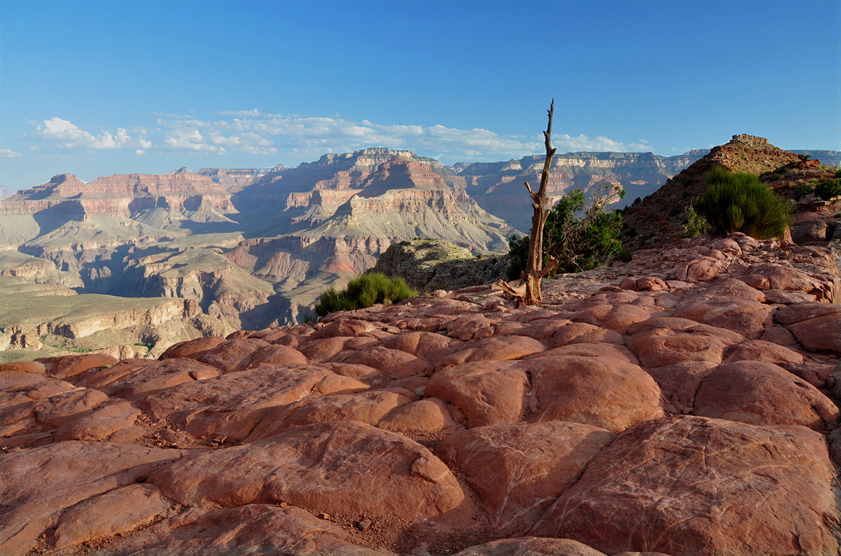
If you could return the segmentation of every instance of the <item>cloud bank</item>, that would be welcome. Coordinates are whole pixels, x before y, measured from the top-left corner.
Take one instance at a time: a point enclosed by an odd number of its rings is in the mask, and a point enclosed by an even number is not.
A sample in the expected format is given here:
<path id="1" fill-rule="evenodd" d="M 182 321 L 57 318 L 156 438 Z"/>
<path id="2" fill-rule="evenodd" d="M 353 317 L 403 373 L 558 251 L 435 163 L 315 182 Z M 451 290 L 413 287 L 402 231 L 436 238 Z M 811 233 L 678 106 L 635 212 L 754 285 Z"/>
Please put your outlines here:
<path id="1" fill-rule="evenodd" d="M 131 133 L 124 128 L 94 133 L 81 129 L 69 121 L 56 117 L 34 124 L 33 136 L 39 141 L 62 149 L 132 149 L 138 155 L 157 152 L 187 152 L 223 155 L 230 153 L 269 156 L 286 160 L 310 161 L 327 152 L 349 152 L 367 147 L 379 146 L 410 150 L 448 162 L 476 160 L 495 160 L 516 158 L 543 152 L 543 138 L 538 132 L 534 136 L 504 135 L 483 128 L 461 129 L 437 125 L 432 126 L 381 124 L 367 120 L 353 121 L 337 117 L 302 116 L 265 113 L 253 109 L 219 112 L 211 119 L 201 119 L 191 116 L 161 115 L 147 128 L 133 128 Z M 644 140 L 627 144 L 601 136 L 592 138 L 585 135 L 558 134 L 552 141 L 559 151 L 612 151 L 651 150 Z"/>
<path id="2" fill-rule="evenodd" d="M 125 128 L 118 128 L 115 133 L 103 131 L 97 136 L 85 131 L 68 121 L 57 117 L 35 124 L 34 136 L 40 140 L 67 149 L 83 148 L 96 150 L 107 149 L 122 149 L 126 148 L 147 149 L 151 147 L 152 143 L 144 138 L 145 130 L 140 130 L 140 136 L 130 136 Z"/>

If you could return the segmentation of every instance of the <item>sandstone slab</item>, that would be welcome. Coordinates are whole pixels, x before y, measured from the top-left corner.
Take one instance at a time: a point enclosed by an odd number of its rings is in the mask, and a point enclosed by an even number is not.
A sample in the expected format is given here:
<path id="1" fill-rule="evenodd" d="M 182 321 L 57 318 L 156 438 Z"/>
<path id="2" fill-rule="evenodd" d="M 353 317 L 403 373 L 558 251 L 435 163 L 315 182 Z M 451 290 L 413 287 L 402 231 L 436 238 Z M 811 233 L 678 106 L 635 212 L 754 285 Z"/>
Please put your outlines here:
<path id="1" fill-rule="evenodd" d="M 776 426 L 763 427 L 699 417 L 681 417 L 648 421 L 628 430 L 593 460 L 579 481 L 563 494 L 529 533 L 533 535 L 575 539 L 607 553 L 627 551 L 658 551 L 674 555 L 834 554 L 838 549 L 837 531 L 838 521 L 831 485 L 835 475 L 822 435 L 802 427 Z"/>
<path id="2" fill-rule="evenodd" d="M 269 437 L 293 427 L 317 423 L 327 423 L 337 421 L 354 421 L 374 426 L 389 412 L 414 401 L 416 397 L 397 391 L 378 390 L 349 394 L 336 394 L 325 396 L 312 400 L 306 400 L 288 407 L 283 411 L 277 411 L 263 421 L 258 429 L 248 437 L 249 442 Z"/>
<path id="3" fill-rule="evenodd" d="M 428 368 L 428 363 L 422 359 L 400 350 L 387 348 L 382 346 L 377 346 L 369 349 L 358 350 L 347 349 L 338 353 L 330 358 L 330 362 L 365 365 L 379 370 L 393 377 L 405 377 L 425 372 Z"/>
<path id="4" fill-rule="evenodd" d="M 4 508 L 0 532 L 4 554 L 23 554 L 34 548 L 40 535 L 58 522 L 61 511 L 90 498 L 122 486 L 132 484 L 146 477 L 155 466 L 171 462 L 183 456 L 181 451 L 156 449 L 126 444 L 69 441 L 4 454 L 0 464 L 3 478 L 1 491 Z M 38 469 L 38 480 L 32 480 L 33 472 Z"/>
<path id="5" fill-rule="evenodd" d="M 132 531 L 136 528 L 150 523 L 170 510 L 173 504 L 165 499 L 155 486 L 144 484 L 131 484 L 87 499 L 63 511 L 56 527 L 47 538 L 46 544 L 56 550 Z"/>
<path id="6" fill-rule="evenodd" d="M 471 547 L 459 552 L 454 556 L 595 556 L 606 556 L 602 553 L 576 541 L 568 539 L 554 539 L 535 537 L 524 537 L 511 539 L 503 539 Z"/>
<path id="7" fill-rule="evenodd" d="M 217 368 L 189 358 L 173 358 L 158 362 L 139 364 L 126 372 L 119 378 L 101 387 L 102 391 L 111 396 L 117 396 L 132 400 L 142 400 L 154 393 L 180 384 L 193 382 L 215 377 L 221 374 Z"/>
<path id="8" fill-rule="evenodd" d="M 85 372 L 90 369 L 102 367 L 107 367 L 118 362 L 118 360 L 112 356 L 101 354 L 84 354 L 82 355 L 76 355 L 37 359 L 35 360 L 44 364 L 47 372 L 48 373 L 58 378 L 64 378 Z"/>
<path id="9" fill-rule="evenodd" d="M 526 387 L 528 380 L 524 371 L 514 367 L 517 362 L 504 362 L 484 361 L 453 366 L 437 372 L 431 377 L 425 389 L 425 396 L 438 398 L 454 405 L 466 418 L 468 427 L 484 426 L 502 422 L 518 422 L 522 417 L 525 410 Z"/>
<path id="10" fill-rule="evenodd" d="M 342 377 L 324 369 L 295 366 L 276 366 L 265 365 L 255 369 L 228 374 L 206 380 L 182 384 L 159 392 L 148 397 L 142 404 L 155 419 L 163 419 L 196 437 L 217 439 L 242 440 L 275 408 L 284 407 L 309 396 L 328 394 L 341 391 L 355 391 L 368 389 L 366 385 L 352 378 Z"/>
<path id="11" fill-rule="evenodd" d="M 725 348 L 744 341 L 744 336 L 733 331 L 698 323 L 688 319 L 665 317 L 651 319 L 633 326 L 628 331 L 629 336 L 627 346 L 636 354 L 644 368 L 663 366 L 686 362 L 700 362 L 721 363 Z"/>
<path id="12" fill-rule="evenodd" d="M 217 368 L 223 373 L 235 372 L 243 370 L 250 362 L 256 351 L 271 345 L 261 339 L 239 338 L 225 341 L 210 349 L 197 360 Z"/>
<path id="13" fill-rule="evenodd" d="M 350 544 L 347 534 L 338 526 L 321 519 L 300 508 L 294 507 L 281 508 L 273 505 L 250 504 L 238 507 L 214 509 L 189 508 L 178 514 L 163 520 L 130 537 L 113 542 L 100 552 L 93 553 L 99 556 L 110 556 L 114 554 L 150 554 L 170 556 L 188 556 L 236 554 L 245 556 L 275 554 L 330 553 Z M 366 556 L 377 552 L 360 549 L 360 553 L 352 556 Z"/>
<path id="14" fill-rule="evenodd" d="M 582 424 L 556 421 L 530 424 L 500 424 L 454 432 L 442 440 L 436 447 L 436 454 L 451 466 L 457 467 L 481 498 L 490 514 L 494 530 L 501 536 L 520 536 L 525 534 L 557 497 L 576 482 L 586 464 L 615 439 L 615 435 L 606 430 Z"/>
<path id="15" fill-rule="evenodd" d="M 316 512 L 355 517 L 361 514 L 373 519 L 396 518 L 417 522 L 425 519 L 447 520 L 456 525 L 472 518 L 475 510 L 454 477 L 443 463 L 422 446 L 397 434 L 352 422 L 335 422 L 300 427 L 257 442 L 190 457 L 151 476 L 149 482 L 158 486 L 166 496 L 184 505 L 233 507 L 249 504 L 276 504 L 285 502 Z"/>
<path id="16" fill-rule="evenodd" d="M 530 372 L 533 395 L 530 399 L 529 407 L 534 421 L 568 421 L 600 427 L 617 433 L 641 421 L 652 419 L 664 415 L 660 403 L 660 389 L 650 375 L 623 359 L 614 359 L 572 356 L 536 358 L 518 363 L 518 368 Z"/>
<path id="17" fill-rule="evenodd" d="M 546 349 L 542 343 L 529 337 L 516 335 L 511 335 L 502 337 L 485 339 L 480 341 L 475 345 L 476 351 L 468 358 L 468 362 L 485 361 L 501 361 L 517 359 L 536 353 L 543 351 Z"/>
<path id="18" fill-rule="evenodd" d="M 226 342 L 225 338 L 217 336 L 208 336 L 200 338 L 178 343 L 171 346 L 160 356 L 161 360 L 172 358 L 186 358 L 197 359 L 201 357 L 206 353 L 220 344 Z"/>
<path id="19" fill-rule="evenodd" d="M 709 374 L 702 382 L 695 398 L 694 415 L 725 419 L 759 425 L 801 425 L 817 430 L 825 430 L 833 427 L 839 415 L 838 407 L 813 386 L 778 366 L 771 363 L 756 361 L 740 361 L 722 365 Z"/>

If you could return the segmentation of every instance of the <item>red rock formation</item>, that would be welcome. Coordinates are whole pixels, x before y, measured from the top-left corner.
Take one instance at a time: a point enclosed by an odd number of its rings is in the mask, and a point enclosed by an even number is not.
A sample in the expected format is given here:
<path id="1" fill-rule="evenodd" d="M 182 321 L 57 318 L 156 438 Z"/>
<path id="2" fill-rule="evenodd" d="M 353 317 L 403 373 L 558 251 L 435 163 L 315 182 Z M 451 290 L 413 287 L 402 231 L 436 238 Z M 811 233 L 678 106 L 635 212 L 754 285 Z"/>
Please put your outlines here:
<path id="1" fill-rule="evenodd" d="M 639 251 L 630 262 L 546 281 L 543 307 L 519 307 L 496 290 L 481 287 L 412 298 L 399 304 L 329 315 L 320 322 L 196 340 L 173 347 L 160 361 L 124 360 L 87 355 L 0 366 L 0 407 L 4 512 L 0 516 L 2 551 L 11 555 L 55 548 L 78 550 L 90 542 L 108 552 L 217 549 L 221 552 L 378 549 L 407 554 L 420 548 L 439 553 L 506 554 L 516 550 L 580 555 L 660 552 L 673 555 L 837 554 L 841 532 L 835 493 L 841 375 L 837 369 L 837 326 L 838 270 L 829 250 L 733 235 L 723 240 L 704 238 L 674 244 L 670 249 Z M 241 264 L 257 256 L 257 241 L 236 254 Z M 703 272 L 687 271 L 701 261 L 716 261 Z M 132 507 L 114 510 L 122 499 Z"/>

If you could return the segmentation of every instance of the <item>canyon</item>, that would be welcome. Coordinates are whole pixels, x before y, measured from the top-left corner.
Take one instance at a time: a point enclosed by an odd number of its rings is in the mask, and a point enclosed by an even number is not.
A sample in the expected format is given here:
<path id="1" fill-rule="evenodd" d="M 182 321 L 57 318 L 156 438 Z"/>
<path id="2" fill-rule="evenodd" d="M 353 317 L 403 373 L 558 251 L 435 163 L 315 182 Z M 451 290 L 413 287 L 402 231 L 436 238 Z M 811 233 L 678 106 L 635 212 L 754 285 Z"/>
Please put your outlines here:
<path id="1" fill-rule="evenodd" d="M 484 214 L 467 191 L 449 185 L 457 176 L 405 153 L 368 152 L 356 171 L 351 156 L 326 157 L 325 164 L 345 165 L 318 189 L 305 190 L 303 178 L 285 169 L 255 177 L 263 194 L 287 199 L 283 205 L 260 206 L 259 195 L 231 181 L 229 204 L 214 201 L 193 212 L 177 202 L 183 195 L 156 185 L 162 205 L 121 216 L 90 213 L 3 252 L 4 331 L 12 348 L 56 340 L 71 351 L 99 334 L 116 349 L 46 356 L 0 364 L 0 498 L 0 552 L 11 555 L 79 556 L 129 554 L 441 555 L 676 556 L 835 555 L 841 547 L 841 517 L 837 493 L 841 458 L 841 265 L 841 196 L 826 201 L 794 191 L 834 175 L 837 169 L 775 147 L 763 138 L 737 134 L 624 211 L 631 226 L 660 223 L 659 233 L 640 242 L 631 256 L 579 274 L 559 274 L 544 282 L 542 306 L 522 306 L 494 282 L 506 258 L 492 255 L 505 221 Z M 794 202 L 790 235 L 760 241 L 745 234 L 680 238 L 676 204 L 715 165 L 761 173 L 764 184 Z M 316 322 L 280 324 L 277 315 L 294 307 L 282 287 L 304 287 L 314 265 L 333 278 L 374 262 L 379 270 L 404 277 L 423 293 L 394 304 L 330 314 Z M 135 222 L 156 210 L 169 211 L 159 238 L 109 237 L 106 223 Z M 400 231 L 412 221 L 463 237 L 460 241 L 370 236 L 386 219 Z M 217 194 L 220 184 L 201 176 L 183 181 Z M 67 176 L 49 187 L 71 191 L 79 186 Z M 303 169 L 312 177 L 331 175 L 317 163 Z M 81 241 L 63 244 L 74 229 L 89 230 Z M 133 297 L 84 292 L 89 288 L 128 292 Z M 284 205 L 295 217 L 269 218 Z M 433 221 L 433 212 L 448 214 L 447 225 Z"/>
<path id="2" fill-rule="evenodd" d="M 414 239 L 446 239 L 478 256 L 505 253 L 509 236 L 529 232 L 531 208 L 522 181 L 535 181 L 542 167 L 542 157 L 532 156 L 506 162 L 446 165 L 405 151 L 371 148 L 352 153 L 323 155 L 319 160 L 292 168 L 177 170 L 169 174 L 123 174 L 83 182 L 71 174 L 58 175 L 43 185 L 15 193 L 0 202 L 0 284 L 5 300 L 0 328 L 1 359 L 105 349 L 114 355 L 158 357 L 173 342 L 201 336 L 299 322 L 311 315 L 311 305 L 327 286 L 341 287 L 353 276 L 370 268 L 391 244 Z M 624 203 L 653 191 L 708 151 L 691 151 L 680 156 L 663 157 L 647 153 L 572 153 L 555 156 L 550 181 L 550 197 L 557 198 L 573 187 L 590 190 L 604 180 L 621 185 L 627 193 Z M 125 313 L 133 318 L 90 318 L 98 304 L 103 314 Z M 66 298 L 64 303 L 50 304 L 50 295 Z"/>

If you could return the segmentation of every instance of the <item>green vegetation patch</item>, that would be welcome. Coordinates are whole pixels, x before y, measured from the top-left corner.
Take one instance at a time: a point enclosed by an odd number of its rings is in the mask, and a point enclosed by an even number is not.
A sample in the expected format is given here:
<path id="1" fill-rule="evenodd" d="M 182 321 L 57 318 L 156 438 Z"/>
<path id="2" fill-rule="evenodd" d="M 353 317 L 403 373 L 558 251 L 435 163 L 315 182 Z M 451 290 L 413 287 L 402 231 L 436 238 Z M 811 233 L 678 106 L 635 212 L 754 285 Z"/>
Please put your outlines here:
<path id="1" fill-rule="evenodd" d="M 838 196 L 841 196 L 841 180 L 823 179 L 814 187 L 815 194 L 822 199 L 828 201 Z"/>
<path id="2" fill-rule="evenodd" d="M 731 172 L 720 166 L 710 171 L 706 177 L 708 187 L 704 194 L 693 203 L 693 209 L 709 223 L 711 232 L 715 235 L 727 235 L 734 232 L 741 232 L 759 239 L 766 239 L 783 236 L 787 227 L 791 224 L 791 204 L 776 195 L 762 183 L 757 175 L 745 172 Z"/>
<path id="3" fill-rule="evenodd" d="M 558 273 L 580 272 L 601 266 L 620 254 L 622 247 L 619 237 L 623 223 L 622 214 L 618 211 L 606 212 L 605 207 L 616 198 L 623 198 L 625 191 L 606 183 L 587 203 L 583 190 L 574 189 L 560 199 L 549 214 L 544 228 L 543 243 L 543 266 L 549 265 L 549 255 L 559 260 Z M 511 262 L 507 275 L 510 280 L 519 278 L 527 263 L 530 243 L 530 236 L 519 237 L 513 236 L 509 241 L 509 255 Z"/>
<path id="4" fill-rule="evenodd" d="M 390 278 L 381 273 L 366 273 L 352 279 L 344 290 L 338 291 L 331 287 L 326 290 L 315 305 L 314 309 L 317 315 L 322 316 L 338 311 L 348 311 L 368 307 L 378 303 L 385 304 L 393 304 L 418 294 L 417 290 L 411 289 L 402 278 Z"/>

